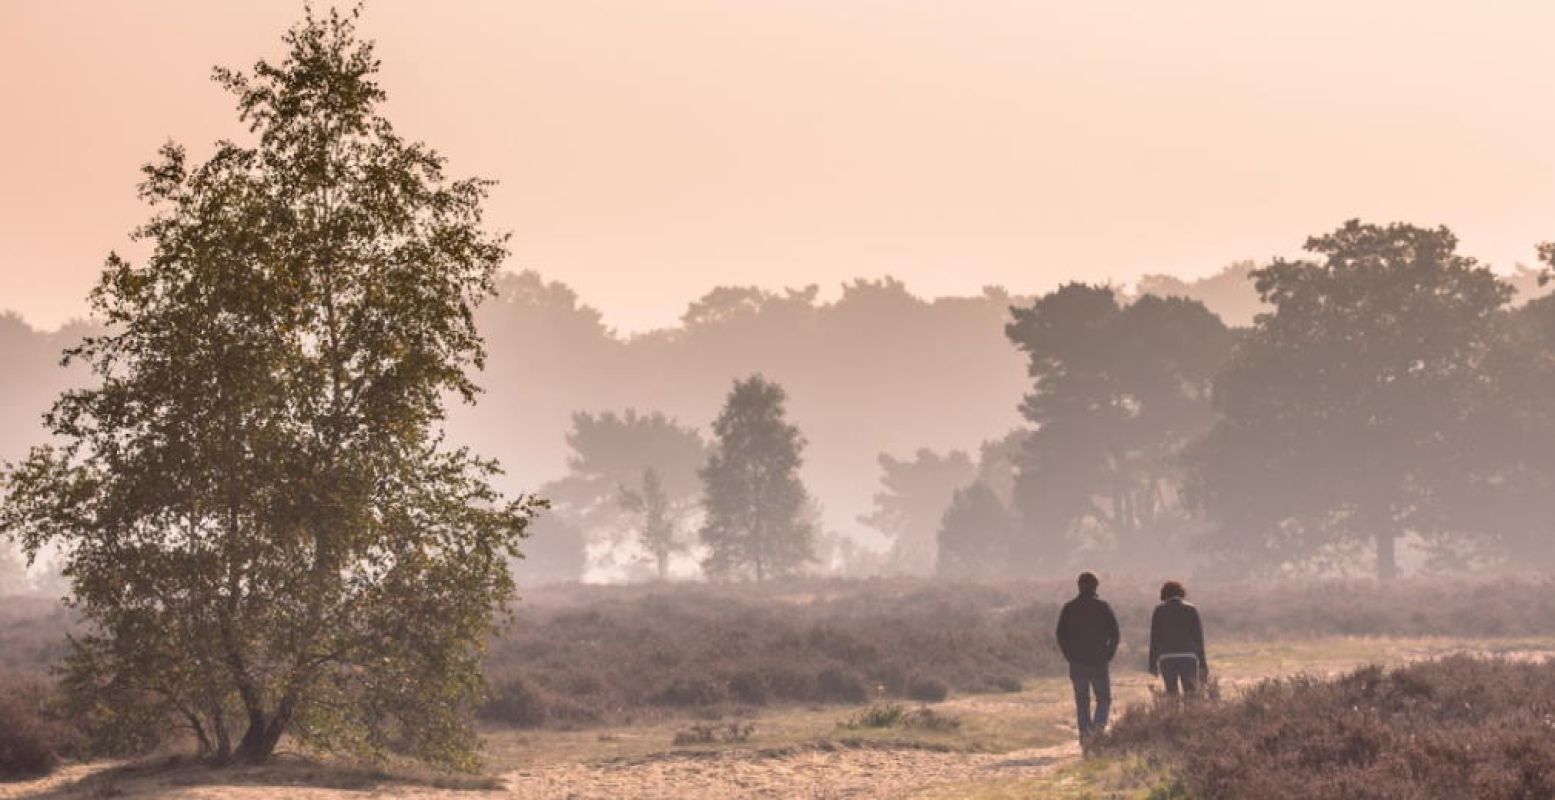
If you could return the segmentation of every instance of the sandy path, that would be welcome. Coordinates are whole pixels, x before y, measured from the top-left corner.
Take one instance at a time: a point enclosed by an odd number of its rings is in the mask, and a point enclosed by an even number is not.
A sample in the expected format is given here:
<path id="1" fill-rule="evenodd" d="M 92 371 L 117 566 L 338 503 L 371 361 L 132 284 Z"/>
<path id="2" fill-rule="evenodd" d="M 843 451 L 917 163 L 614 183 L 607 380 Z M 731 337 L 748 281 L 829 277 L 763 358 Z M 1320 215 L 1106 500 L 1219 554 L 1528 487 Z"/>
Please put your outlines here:
<path id="1" fill-rule="evenodd" d="M 617 764 L 570 764 L 517 771 L 506 776 L 508 796 L 537 800 L 615 800 L 619 798 L 710 800 L 717 798 L 836 800 L 894 800 L 924 789 L 979 780 L 1039 777 L 1080 756 L 1077 744 L 988 755 L 906 749 L 802 750 L 780 756 L 743 751 L 728 751 L 691 757 L 653 758 Z"/>
<path id="2" fill-rule="evenodd" d="M 44 780 L 0 785 L 0 798 L 177 798 L 181 800 L 267 800 L 280 797 L 302 800 L 354 800 L 365 797 L 413 798 L 421 800 L 516 798 L 531 800 L 898 800 L 918 791 L 979 780 L 1041 777 L 1080 755 L 1075 744 L 992 755 L 874 747 L 866 749 L 788 748 L 783 751 L 730 751 L 659 756 L 602 764 L 564 764 L 516 771 L 504 775 L 501 790 L 457 790 L 401 785 L 340 789 L 290 785 L 269 781 L 207 785 L 174 775 L 105 783 L 103 767 L 70 767 Z"/>

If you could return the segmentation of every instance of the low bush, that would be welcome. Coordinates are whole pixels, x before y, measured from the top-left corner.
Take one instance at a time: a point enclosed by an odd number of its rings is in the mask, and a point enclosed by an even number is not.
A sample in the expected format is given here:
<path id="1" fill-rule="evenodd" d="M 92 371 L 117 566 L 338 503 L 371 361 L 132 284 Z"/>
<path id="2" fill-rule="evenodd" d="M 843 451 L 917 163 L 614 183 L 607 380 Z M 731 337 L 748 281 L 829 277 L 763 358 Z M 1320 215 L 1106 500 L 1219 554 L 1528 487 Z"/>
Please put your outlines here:
<path id="1" fill-rule="evenodd" d="M 1370 666 L 1331 681 L 1303 677 L 1263 682 L 1233 702 L 1163 700 L 1126 710 L 1097 746 L 1102 751 L 1143 754 L 1167 764 L 1192 796 L 1206 799 L 1258 797 L 1349 798 L 1555 798 L 1555 670 L 1549 665 L 1457 656 L 1389 671 Z"/>
<path id="2" fill-rule="evenodd" d="M 486 665 L 493 692 L 480 717 L 488 722 L 521 726 L 573 726 L 658 716 L 698 716 L 736 706 L 867 702 L 879 699 L 934 701 L 941 681 L 946 694 L 1019 691 L 1024 678 L 1064 675 L 1065 666 L 1052 638 L 1058 609 L 1075 592 L 1071 580 L 963 583 L 903 579 L 806 579 L 747 584 L 566 585 L 526 591 L 510 631 L 492 642 Z M 1555 591 L 1547 579 L 1432 579 L 1380 584 L 1369 580 L 1190 585 L 1191 598 L 1201 609 L 1211 650 L 1226 639 L 1269 639 L 1343 635 L 1436 636 L 1535 636 L 1555 634 Z M 74 617 L 55 602 L 10 598 L 0 606 L 0 672 L 46 683 L 49 668 L 65 652 Z M 1144 667 L 1143 645 L 1160 578 L 1107 575 L 1101 591 L 1119 615 L 1124 640 L 1116 662 L 1120 670 Z"/>
<path id="3" fill-rule="evenodd" d="M 950 692 L 950 687 L 945 681 L 934 677 L 915 677 L 907 683 L 906 695 L 909 699 L 921 702 L 939 702 L 945 700 Z"/>
<path id="4" fill-rule="evenodd" d="M 11 779 L 47 775 L 58 765 L 61 756 L 72 749 L 76 738 L 70 727 L 50 716 L 43 706 L 48 702 L 47 689 L 39 685 L 20 683 L 8 684 L 0 692 L 0 778 Z"/>
<path id="5" fill-rule="evenodd" d="M 547 700 L 539 688 L 521 675 L 506 675 L 490 679 L 489 697 L 481 709 L 480 717 L 488 721 L 499 722 L 520 727 L 534 727 L 543 724 L 549 717 Z"/>
<path id="6" fill-rule="evenodd" d="M 839 723 L 839 727 L 851 729 L 872 728 L 886 728 L 900 726 L 908 710 L 905 705 L 887 702 L 874 704 L 857 712 L 845 720 Z"/>
<path id="7" fill-rule="evenodd" d="M 870 692 L 868 685 L 860 675 L 848 669 L 836 667 L 826 667 L 819 671 L 816 678 L 816 699 L 823 702 L 842 703 L 861 703 L 868 699 Z"/>
<path id="8" fill-rule="evenodd" d="M 495 679 L 521 674 L 533 687 L 544 710 L 541 714 L 486 710 L 485 718 L 525 726 L 555 722 L 567 724 L 635 716 L 774 704 L 861 703 L 884 697 L 930 703 L 956 692 L 1020 692 L 1022 678 L 1064 675 L 1065 666 L 1052 637 L 1060 605 L 1075 593 L 1070 581 L 1014 581 L 980 584 L 904 579 L 814 579 L 742 584 L 547 587 L 525 595 L 512 632 L 493 643 L 487 669 Z M 1546 580 L 1508 578 L 1494 580 L 1314 581 L 1189 587 L 1204 617 L 1211 648 L 1223 640 L 1348 635 L 1530 636 L 1555 634 L 1555 592 Z M 1159 583 L 1154 579 L 1108 576 L 1101 590 L 1118 614 L 1124 636 L 1117 663 L 1121 669 L 1143 668 L 1143 646 Z"/>
<path id="9" fill-rule="evenodd" d="M 673 744 L 679 746 L 714 743 L 743 743 L 748 741 L 755 732 L 754 723 L 731 722 L 723 725 L 703 724 L 693 724 L 688 729 L 677 732 L 674 737 Z"/>
<path id="10" fill-rule="evenodd" d="M 958 718 L 936 711 L 926 706 L 913 709 L 898 703 L 874 703 L 839 723 L 839 727 L 855 730 L 866 729 L 904 728 L 937 731 L 951 731 L 959 729 L 961 723 Z"/>

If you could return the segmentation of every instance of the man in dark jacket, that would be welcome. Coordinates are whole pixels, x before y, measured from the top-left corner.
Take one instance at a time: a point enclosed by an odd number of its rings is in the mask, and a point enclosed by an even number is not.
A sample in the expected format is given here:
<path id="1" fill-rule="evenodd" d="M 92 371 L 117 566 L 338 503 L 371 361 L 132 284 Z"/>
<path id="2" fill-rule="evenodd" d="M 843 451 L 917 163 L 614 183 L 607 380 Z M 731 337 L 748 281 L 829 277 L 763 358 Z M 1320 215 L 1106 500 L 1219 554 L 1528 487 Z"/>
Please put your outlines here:
<path id="1" fill-rule="evenodd" d="M 1096 595 L 1100 581 L 1092 572 L 1084 572 L 1078 576 L 1079 595 L 1063 606 L 1057 626 L 1057 638 L 1059 646 L 1068 663 L 1075 696 L 1079 732 L 1082 742 L 1105 729 L 1110 708 L 1110 679 L 1108 667 L 1117 650 L 1120 640 L 1118 622 L 1110 606 Z M 1091 711 L 1091 694 L 1095 694 L 1095 712 Z"/>
<path id="2" fill-rule="evenodd" d="M 1183 692 L 1195 693 L 1201 680 L 1207 678 L 1208 668 L 1201 620 L 1197 609 L 1186 601 L 1186 590 L 1180 582 L 1168 581 L 1162 587 L 1160 596 L 1162 601 L 1156 608 L 1152 617 L 1148 667 L 1151 675 L 1159 675 L 1164 679 L 1166 692 L 1171 695 L 1179 694 L 1179 683 Z"/>

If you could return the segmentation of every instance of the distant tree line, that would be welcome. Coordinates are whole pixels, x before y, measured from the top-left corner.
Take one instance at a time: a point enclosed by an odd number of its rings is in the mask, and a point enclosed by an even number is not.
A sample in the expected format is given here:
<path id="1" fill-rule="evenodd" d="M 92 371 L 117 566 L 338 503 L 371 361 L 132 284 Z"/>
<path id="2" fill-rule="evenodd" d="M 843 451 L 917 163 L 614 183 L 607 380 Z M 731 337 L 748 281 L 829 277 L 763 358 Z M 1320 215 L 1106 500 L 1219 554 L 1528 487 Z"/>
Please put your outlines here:
<path id="1" fill-rule="evenodd" d="M 880 453 L 874 507 L 857 520 L 885 537 L 889 551 L 877 562 L 859 558 L 859 548 L 839 548 L 813 512 L 817 505 L 802 488 L 784 503 L 814 568 L 975 578 L 1065 571 L 1078 563 L 1224 574 L 1368 569 L 1385 578 L 1398 573 L 1402 541 L 1414 563 L 1434 569 L 1555 561 L 1548 533 L 1550 488 L 1555 488 L 1555 422 L 1542 406 L 1551 389 L 1555 314 L 1546 296 L 1516 305 L 1532 270 L 1504 279 L 1461 253 L 1450 230 L 1352 222 L 1307 242 L 1311 258 L 1237 265 L 1209 283 L 1224 294 L 1228 275 L 1245 281 L 1260 311 L 1246 327 L 1229 327 L 1197 299 L 1125 294 L 1113 287 L 1071 284 L 1010 308 L 1004 338 L 1026 360 L 1029 388 L 1017 406 L 1025 424 L 969 453 L 920 447 L 908 459 Z M 695 431 L 658 413 L 576 414 L 570 475 L 545 487 L 574 542 L 570 570 L 580 569 L 585 542 L 596 542 L 595 563 L 621 567 L 627 577 L 669 576 L 671 564 L 724 577 L 771 575 L 762 550 L 737 569 L 721 559 L 750 543 L 726 538 L 722 557 L 707 550 L 731 517 L 707 527 L 708 459 L 753 465 L 749 442 L 722 435 L 710 448 Z M 771 295 L 730 290 L 696 303 L 688 318 L 729 320 L 773 302 L 803 316 L 808 294 Z M 544 549 L 548 522 L 540 520 L 534 550 Z M 804 438 L 791 429 L 795 456 Z"/>
<path id="2" fill-rule="evenodd" d="M 1310 257 L 1246 270 L 1264 308 L 1247 328 L 1231 329 L 1196 300 L 1144 296 L 1127 303 L 1112 288 L 1070 284 L 1013 311 L 1006 335 L 1027 356 L 1032 385 L 1020 408 L 1029 426 L 1014 457 L 1014 489 L 1008 504 L 977 485 L 936 487 L 954 493 L 939 524 L 937 571 L 956 576 L 1059 570 L 1081 561 L 1122 567 L 1189 568 L 1233 574 L 1349 569 L 1366 563 L 1383 579 L 1399 574 L 1399 543 L 1409 542 L 1426 568 L 1441 569 L 1494 564 L 1547 568 L 1555 559 L 1555 419 L 1549 400 L 1555 387 L 1555 301 L 1546 296 L 1515 306 L 1516 286 L 1459 250 L 1449 229 L 1353 222 L 1306 242 Z M 882 511 L 905 505 L 899 463 L 886 459 Z M 1555 246 L 1545 245 L 1540 256 L 1555 268 Z"/>

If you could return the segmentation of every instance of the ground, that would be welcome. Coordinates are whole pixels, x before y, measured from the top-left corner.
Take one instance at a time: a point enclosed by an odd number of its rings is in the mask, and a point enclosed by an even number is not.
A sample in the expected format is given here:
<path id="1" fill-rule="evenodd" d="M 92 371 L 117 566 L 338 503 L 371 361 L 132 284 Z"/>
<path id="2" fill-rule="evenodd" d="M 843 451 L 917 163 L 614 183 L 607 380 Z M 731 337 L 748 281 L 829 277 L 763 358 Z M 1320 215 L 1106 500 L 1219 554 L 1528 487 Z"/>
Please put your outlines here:
<path id="1" fill-rule="evenodd" d="M 674 746 L 675 733 L 698 722 L 692 719 L 579 731 L 486 731 L 487 774 L 473 777 L 444 777 L 322 765 L 292 755 L 264 768 L 217 770 L 161 758 L 136 764 L 73 764 L 48 779 L 0 784 L 0 798 L 175 798 L 179 800 L 255 800 L 284 797 L 306 800 L 348 800 L 361 797 L 562 800 L 778 798 L 808 800 L 921 800 L 1033 798 L 1143 798 L 1153 777 L 1143 765 L 1080 759 L 1067 679 L 1029 680 L 1021 693 L 959 696 L 935 705 L 936 711 L 962 720 L 959 730 L 852 729 L 840 725 L 860 710 L 843 707 L 773 710 L 746 719 L 755 729 L 748 741 L 730 744 Z M 1211 663 L 1222 689 L 1229 693 L 1265 677 L 1297 673 L 1332 674 L 1367 663 L 1394 664 L 1461 651 L 1533 658 L 1555 653 L 1555 639 L 1451 639 L 1339 638 L 1295 641 L 1227 643 L 1211 650 Z M 1137 665 L 1119 664 L 1113 668 L 1116 706 L 1147 701 L 1154 683 Z"/>

